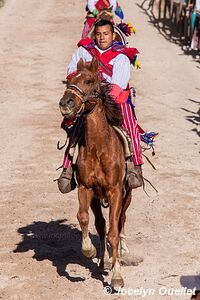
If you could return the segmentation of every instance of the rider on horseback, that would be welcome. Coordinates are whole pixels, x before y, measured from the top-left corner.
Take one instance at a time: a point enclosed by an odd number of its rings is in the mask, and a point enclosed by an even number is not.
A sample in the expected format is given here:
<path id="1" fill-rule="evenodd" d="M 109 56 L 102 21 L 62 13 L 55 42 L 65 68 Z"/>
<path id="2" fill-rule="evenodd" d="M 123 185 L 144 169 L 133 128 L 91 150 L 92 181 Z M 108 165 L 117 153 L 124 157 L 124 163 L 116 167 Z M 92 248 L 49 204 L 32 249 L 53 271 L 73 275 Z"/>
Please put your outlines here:
<path id="1" fill-rule="evenodd" d="M 101 9 L 109 7 L 112 7 L 112 10 L 114 13 L 117 8 L 117 0 L 88 0 L 87 7 L 87 8 L 91 14 L 92 13 L 95 16 L 99 13 Z"/>
<path id="2" fill-rule="evenodd" d="M 124 16 L 120 6 L 119 5 L 117 0 L 88 0 L 86 8 L 87 12 L 86 18 L 82 34 L 82 38 L 84 38 L 88 37 L 89 33 L 97 19 L 103 19 L 110 20 L 113 18 L 113 14 L 117 15 L 122 21 L 124 17 Z"/>
<path id="3" fill-rule="evenodd" d="M 127 161 L 127 183 L 131 189 L 142 186 L 143 182 L 141 165 L 143 164 L 141 151 L 139 127 L 136 120 L 129 96 L 130 96 L 130 90 L 128 84 L 130 77 L 130 65 L 136 60 L 137 49 L 133 48 L 128 48 L 120 43 L 115 41 L 115 34 L 113 24 L 109 21 L 101 20 L 96 23 L 94 31 L 95 39 L 93 40 L 89 38 L 81 40 L 78 44 L 78 49 L 74 54 L 67 70 L 68 78 L 77 71 L 77 64 L 81 57 L 84 62 L 90 62 L 95 55 L 99 63 L 99 70 L 101 78 L 112 84 L 110 93 L 116 103 L 120 105 L 123 118 L 123 126 L 130 136 L 133 146 L 133 150 L 132 161 Z M 58 184 L 59 190 L 63 193 L 69 192 L 76 187 L 70 158 L 67 152 L 66 152 L 63 164 L 63 170 L 58 180 Z M 61 127 L 65 129 L 72 125 L 64 119 Z"/>

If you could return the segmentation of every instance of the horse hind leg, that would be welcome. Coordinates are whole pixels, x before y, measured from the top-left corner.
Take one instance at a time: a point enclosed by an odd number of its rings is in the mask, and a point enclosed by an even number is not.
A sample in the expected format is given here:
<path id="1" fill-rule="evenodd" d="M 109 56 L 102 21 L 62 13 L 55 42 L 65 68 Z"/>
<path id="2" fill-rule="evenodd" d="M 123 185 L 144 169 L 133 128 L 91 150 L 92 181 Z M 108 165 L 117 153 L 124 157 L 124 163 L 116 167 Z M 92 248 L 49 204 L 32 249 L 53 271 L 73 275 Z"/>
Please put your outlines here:
<path id="1" fill-rule="evenodd" d="M 88 229 L 89 221 L 89 214 L 88 212 L 91 201 L 93 197 L 93 192 L 88 190 L 85 187 L 81 186 L 83 187 L 79 187 L 78 193 L 79 201 L 79 210 L 77 214 L 77 216 L 82 232 L 82 252 L 84 256 L 91 259 L 95 257 L 96 255 L 96 249 L 92 243 L 90 238 L 89 235 Z"/>
<path id="2" fill-rule="evenodd" d="M 127 247 L 126 237 L 125 235 L 121 233 L 120 235 L 119 233 L 119 256 L 122 257 L 130 253 L 128 246 Z"/>
<path id="3" fill-rule="evenodd" d="M 107 243 L 106 238 L 101 240 L 100 241 L 100 256 L 101 260 L 100 261 L 100 268 L 102 268 L 104 270 L 111 270 L 111 265 L 112 267 L 111 263 L 108 250 L 107 247 Z"/>
<path id="4" fill-rule="evenodd" d="M 111 268 L 111 263 L 109 259 L 109 254 L 107 249 L 106 234 L 106 222 L 103 216 L 102 211 L 100 200 L 96 198 L 93 198 L 91 205 L 91 208 L 94 214 L 95 218 L 95 226 L 100 238 L 100 268 L 104 269 L 105 270 L 110 270 Z"/>
<path id="5" fill-rule="evenodd" d="M 127 189 L 124 197 L 122 200 L 122 208 L 120 216 L 118 230 L 119 228 L 119 239 L 120 237 L 119 246 L 119 253 L 120 257 L 124 256 L 127 254 L 129 254 L 129 250 L 126 242 L 125 229 L 126 215 L 126 211 L 129 206 L 131 202 L 131 189 Z"/>
<path id="6" fill-rule="evenodd" d="M 120 258 L 119 260 L 121 265 L 126 266 L 136 266 L 141 262 L 143 261 L 143 258 L 139 256 L 133 255 L 131 255 L 129 249 L 127 245 L 125 233 L 125 232 L 126 212 L 131 202 L 131 190 L 127 189 L 126 195 L 125 196 L 122 200 L 122 209 L 119 222 L 119 247 L 119 254 Z"/>

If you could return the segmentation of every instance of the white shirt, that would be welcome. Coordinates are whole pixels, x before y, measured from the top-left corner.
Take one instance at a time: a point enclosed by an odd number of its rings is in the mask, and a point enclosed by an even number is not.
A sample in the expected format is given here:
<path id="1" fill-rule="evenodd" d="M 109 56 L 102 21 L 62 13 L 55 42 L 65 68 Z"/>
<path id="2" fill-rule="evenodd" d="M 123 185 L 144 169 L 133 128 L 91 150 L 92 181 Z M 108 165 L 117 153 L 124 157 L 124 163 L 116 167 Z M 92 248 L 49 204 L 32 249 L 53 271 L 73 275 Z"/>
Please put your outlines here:
<path id="1" fill-rule="evenodd" d="M 107 74 L 103 73 L 102 74 L 106 81 L 113 84 L 117 84 L 119 86 L 123 89 L 125 89 L 130 79 L 130 62 L 129 58 L 125 55 L 120 53 L 119 55 L 118 55 L 110 61 L 110 63 L 113 67 L 112 77 L 108 76 Z M 82 58 L 84 62 L 89 62 L 93 59 L 91 55 L 85 48 L 81 46 L 77 50 L 73 55 L 71 60 L 68 66 L 67 72 L 67 76 L 68 75 L 77 70 L 77 64 L 80 58 Z M 100 50 L 96 45 L 96 47 L 99 51 L 101 54 L 109 49 L 104 50 Z"/>
<path id="2" fill-rule="evenodd" d="M 92 12 L 95 8 L 96 10 L 95 4 L 99 1 L 97 0 L 88 0 L 88 4 L 87 4 L 89 11 L 90 11 Z M 109 3 L 110 1 L 110 6 L 112 6 L 112 11 L 115 12 L 117 5 L 117 0 L 110 0 Z"/>

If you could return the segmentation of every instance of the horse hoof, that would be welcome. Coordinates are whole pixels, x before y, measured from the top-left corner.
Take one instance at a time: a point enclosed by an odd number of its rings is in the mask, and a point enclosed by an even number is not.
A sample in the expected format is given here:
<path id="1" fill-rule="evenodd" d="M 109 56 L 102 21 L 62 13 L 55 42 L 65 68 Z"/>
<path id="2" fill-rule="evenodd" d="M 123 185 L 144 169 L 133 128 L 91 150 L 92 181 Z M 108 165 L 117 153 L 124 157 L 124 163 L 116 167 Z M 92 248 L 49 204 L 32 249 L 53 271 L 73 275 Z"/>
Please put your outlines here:
<path id="1" fill-rule="evenodd" d="M 123 278 L 112 278 L 111 281 L 111 286 L 115 289 L 119 288 L 124 286 L 124 283 Z"/>
<path id="2" fill-rule="evenodd" d="M 94 246 L 90 249 L 82 249 L 82 254 L 86 257 L 90 259 L 92 259 L 96 257 L 96 249 Z"/>

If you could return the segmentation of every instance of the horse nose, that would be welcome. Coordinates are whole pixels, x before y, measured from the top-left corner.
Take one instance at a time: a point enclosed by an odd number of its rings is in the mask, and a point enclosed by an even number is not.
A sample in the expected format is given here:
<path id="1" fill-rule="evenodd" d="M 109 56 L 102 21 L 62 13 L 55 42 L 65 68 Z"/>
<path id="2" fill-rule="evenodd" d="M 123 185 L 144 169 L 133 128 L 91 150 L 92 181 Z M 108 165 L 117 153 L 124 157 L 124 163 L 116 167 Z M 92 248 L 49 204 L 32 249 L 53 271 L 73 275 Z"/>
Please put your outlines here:
<path id="1" fill-rule="evenodd" d="M 66 100 L 66 104 L 70 106 L 74 104 L 74 99 L 73 98 L 69 98 Z"/>
<path id="2" fill-rule="evenodd" d="M 63 99 L 60 100 L 59 105 L 62 107 L 69 106 L 73 106 L 74 104 L 74 99 L 71 97 L 68 98 L 63 101 Z"/>

